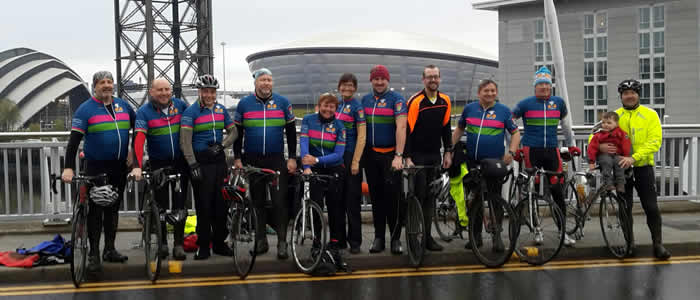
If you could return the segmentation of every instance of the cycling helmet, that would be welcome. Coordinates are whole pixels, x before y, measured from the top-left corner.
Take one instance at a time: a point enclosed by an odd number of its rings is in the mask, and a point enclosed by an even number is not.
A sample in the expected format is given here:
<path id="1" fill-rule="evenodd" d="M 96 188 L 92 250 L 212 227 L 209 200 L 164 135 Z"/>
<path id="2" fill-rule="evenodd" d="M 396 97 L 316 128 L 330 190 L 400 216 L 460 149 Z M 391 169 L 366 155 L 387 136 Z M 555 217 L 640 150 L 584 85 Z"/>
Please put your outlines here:
<path id="1" fill-rule="evenodd" d="M 217 89 L 219 88 L 219 84 L 217 79 L 213 76 L 208 74 L 204 74 L 206 75 L 199 76 L 196 83 L 196 87 L 199 89 L 206 88 L 212 88 Z"/>
<path id="2" fill-rule="evenodd" d="M 107 207 L 112 205 L 117 201 L 118 195 L 116 191 L 112 185 L 104 185 L 102 186 L 93 186 L 90 190 L 90 199 L 96 204 L 105 207 Z"/>
<path id="3" fill-rule="evenodd" d="M 641 85 L 639 81 L 633 79 L 629 79 L 621 82 L 618 86 L 618 91 L 621 95 L 624 91 L 629 90 L 634 90 L 639 96 L 641 93 Z"/>

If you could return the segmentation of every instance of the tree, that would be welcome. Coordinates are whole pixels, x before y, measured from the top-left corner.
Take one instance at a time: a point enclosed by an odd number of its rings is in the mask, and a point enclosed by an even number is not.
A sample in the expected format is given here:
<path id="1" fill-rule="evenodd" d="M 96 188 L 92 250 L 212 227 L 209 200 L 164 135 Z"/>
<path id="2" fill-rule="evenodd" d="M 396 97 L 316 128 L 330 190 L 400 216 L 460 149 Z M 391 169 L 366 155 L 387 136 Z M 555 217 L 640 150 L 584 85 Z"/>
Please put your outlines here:
<path id="1" fill-rule="evenodd" d="M 13 101 L 6 99 L 0 99 L 0 131 L 8 131 L 14 129 L 15 125 L 20 121 L 20 117 L 19 110 L 17 106 Z"/>
<path id="2" fill-rule="evenodd" d="M 59 118 L 54 121 L 53 131 L 64 131 L 66 130 L 65 126 L 65 122 L 64 120 Z"/>
<path id="3" fill-rule="evenodd" d="M 38 123 L 31 123 L 28 128 L 29 128 L 30 133 L 31 132 L 39 132 L 40 130 L 40 124 Z"/>

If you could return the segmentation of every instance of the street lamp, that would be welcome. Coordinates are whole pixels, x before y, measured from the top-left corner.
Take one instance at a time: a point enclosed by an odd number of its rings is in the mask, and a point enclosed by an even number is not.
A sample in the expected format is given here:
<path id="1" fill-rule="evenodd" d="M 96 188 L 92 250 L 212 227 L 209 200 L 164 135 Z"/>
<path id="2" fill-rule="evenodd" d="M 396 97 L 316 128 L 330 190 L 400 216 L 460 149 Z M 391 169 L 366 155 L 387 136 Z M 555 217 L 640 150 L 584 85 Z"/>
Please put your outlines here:
<path id="1" fill-rule="evenodd" d="M 222 47 L 222 61 L 223 81 L 223 90 L 222 103 L 223 101 L 225 106 L 226 83 L 226 79 L 225 60 L 225 48 L 226 42 L 223 42 L 223 40 L 220 44 Z"/>

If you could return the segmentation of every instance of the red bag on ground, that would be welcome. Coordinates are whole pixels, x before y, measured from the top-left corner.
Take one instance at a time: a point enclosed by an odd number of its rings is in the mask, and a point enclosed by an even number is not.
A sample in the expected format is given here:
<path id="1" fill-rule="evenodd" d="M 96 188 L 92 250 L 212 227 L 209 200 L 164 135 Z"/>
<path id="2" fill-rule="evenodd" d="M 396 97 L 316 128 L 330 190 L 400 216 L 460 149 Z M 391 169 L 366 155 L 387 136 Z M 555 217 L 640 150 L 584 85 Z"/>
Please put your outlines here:
<path id="1" fill-rule="evenodd" d="M 29 255 L 25 255 L 19 254 L 13 251 L 8 251 L 6 252 L 0 252 L 0 265 L 4 265 L 8 267 L 23 267 L 28 268 L 32 267 L 34 263 L 40 258 L 38 254 Z"/>
<path id="2" fill-rule="evenodd" d="M 183 244 L 183 248 L 185 252 L 194 252 L 198 249 L 197 242 L 197 235 L 195 234 L 190 234 L 185 237 L 184 240 Z"/>

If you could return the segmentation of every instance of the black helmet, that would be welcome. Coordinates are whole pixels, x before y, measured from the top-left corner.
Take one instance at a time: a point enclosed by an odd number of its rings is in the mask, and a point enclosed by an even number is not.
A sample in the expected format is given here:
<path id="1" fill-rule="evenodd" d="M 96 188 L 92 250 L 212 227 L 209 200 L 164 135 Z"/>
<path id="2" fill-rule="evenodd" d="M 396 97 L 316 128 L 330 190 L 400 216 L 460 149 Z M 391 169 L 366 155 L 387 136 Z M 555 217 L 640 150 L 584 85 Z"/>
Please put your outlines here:
<path id="1" fill-rule="evenodd" d="M 206 75 L 199 76 L 196 83 L 196 87 L 199 89 L 206 88 L 212 88 L 217 89 L 219 88 L 219 84 L 217 79 L 213 76 L 208 74 L 204 74 Z"/>
<path id="2" fill-rule="evenodd" d="M 621 95 L 624 91 L 629 90 L 634 90 L 639 96 L 641 93 L 641 86 L 640 82 L 634 79 L 629 79 L 621 82 L 618 86 L 618 91 Z"/>

